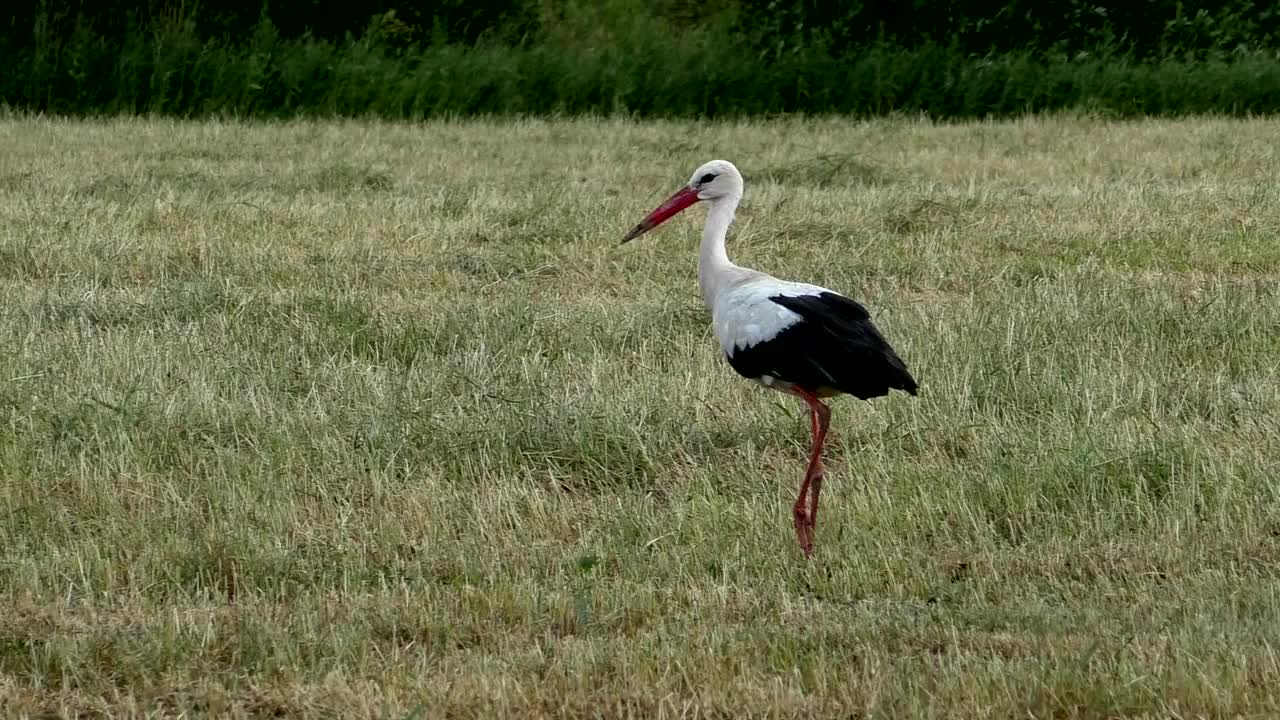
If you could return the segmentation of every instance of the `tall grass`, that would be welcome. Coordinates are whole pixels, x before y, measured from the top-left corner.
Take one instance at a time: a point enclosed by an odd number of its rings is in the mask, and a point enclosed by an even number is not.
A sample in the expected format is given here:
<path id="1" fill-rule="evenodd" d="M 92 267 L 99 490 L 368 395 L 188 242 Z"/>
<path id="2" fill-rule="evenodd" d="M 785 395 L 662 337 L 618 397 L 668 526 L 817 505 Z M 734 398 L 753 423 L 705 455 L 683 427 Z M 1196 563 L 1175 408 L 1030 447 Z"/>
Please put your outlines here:
<path id="1" fill-rule="evenodd" d="M 335 41 L 307 37 L 286 39 L 265 19 L 247 39 L 202 39 L 193 22 L 175 18 L 166 23 L 133 24 L 120 41 L 110 41 L 81 26 L 65 37 L 38 33 L 30 46 L 0 45 L 0 58 L 12 71 L 0 75 L 0 102 L 12 108 L 72 115 L 141 113 L 188 117 L 372 116 L 393 119 L 472 115 L 627 114 L 651 117 L 705 117 L 792 113 L 842 113 L 860 116 L 918 112 L 937 118 L 993 117 L 1080 107 L 1113 115 L 1257 114 L 1280 111 L 1280 59 L 1258 52 L 1231 59 L 1137 62 L 1120 55 L 1077 59 L 1016 52 L 980 57 L 937 43 L 909 48 L 880 43 L 839 58 L 818 45 L 774 53 L 754 51 L 726 22 L 698 23 L 678 33 L 659 19 L 636 15 L 621 25 L 580 19 L 531 43 L 462 45 L 427 40 L 406 44 L 378 22 L 362 34 Z"/>

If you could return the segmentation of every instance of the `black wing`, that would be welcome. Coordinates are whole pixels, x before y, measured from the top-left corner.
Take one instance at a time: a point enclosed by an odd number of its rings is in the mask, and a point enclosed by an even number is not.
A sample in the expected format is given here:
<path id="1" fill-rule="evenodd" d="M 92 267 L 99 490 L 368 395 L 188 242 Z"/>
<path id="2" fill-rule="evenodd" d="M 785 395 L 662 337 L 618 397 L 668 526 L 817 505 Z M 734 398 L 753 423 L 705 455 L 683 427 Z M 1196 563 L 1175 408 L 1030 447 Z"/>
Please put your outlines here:
<path id="1" fill-rule="evenodd" d="M 775 337 L 747 348 L 736 349 L 727 360 L 735 370 L 746 377 L 755 378 L 767 375 L 815 392 L 826 389 L 839 391 L 863 399 L 887 395 L 890 389 L 899 389 L 915 396 L 918 387 L 904 363 L 874 325 L 866 308 L 853 300 L 832 292 L 825 292 L 817 295 L 789 296 L 771 296 L 770 300 L 800 315 L 802 320 L 784 330 Z"/>

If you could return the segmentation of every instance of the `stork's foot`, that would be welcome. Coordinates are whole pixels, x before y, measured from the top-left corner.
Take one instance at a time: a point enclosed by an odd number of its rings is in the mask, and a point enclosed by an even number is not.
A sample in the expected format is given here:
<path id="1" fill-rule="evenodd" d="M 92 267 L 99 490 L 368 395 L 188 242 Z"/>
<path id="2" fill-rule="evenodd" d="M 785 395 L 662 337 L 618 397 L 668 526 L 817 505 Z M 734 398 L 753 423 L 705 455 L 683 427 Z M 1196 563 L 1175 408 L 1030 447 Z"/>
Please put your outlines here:
<path id="1" fill-rule="evenodd" d="M 816 520 L 818 509 L 820 491 L 824 477 L 825 470 L 820 464 L 816 471 L 812 476 L 809 485 L 809 510 L 807 516 L 811 536 L 816 525 Z"/>
<path id="2" fill-rule="evenodd" d="M 822 465 L 818 464 L 811 470 L 801 487 L 801 492 L 793 508 L 793 522 L 799 544 L 806 558 L 811 558 L 814 544 L 818 499 L 825 471 Z"/>
<path id="3" fill-rule="evenodd" d="M 813 523 L 807 510 L 802 504 L 797 504 L 793 509 L 794 527 L 800 547 L 806 559 L 811 558 L 813 550 Z"/>

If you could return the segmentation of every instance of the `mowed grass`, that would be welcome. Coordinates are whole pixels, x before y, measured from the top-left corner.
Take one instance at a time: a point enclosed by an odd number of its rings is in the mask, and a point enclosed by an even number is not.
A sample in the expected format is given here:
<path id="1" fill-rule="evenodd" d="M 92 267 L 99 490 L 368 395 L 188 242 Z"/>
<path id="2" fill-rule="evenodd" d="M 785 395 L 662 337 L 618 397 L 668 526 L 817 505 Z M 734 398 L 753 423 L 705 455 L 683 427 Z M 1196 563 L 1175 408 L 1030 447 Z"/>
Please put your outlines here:
<path id="1" fill-rule="evenodd" d="M 1068 117 L 944 126 L 914 121 L 793 120 L 738 124 L 599 121 L 260 124 L 142 120 L 76 122 L 8 116 L 0 124 L 0 708 L 14 716 L 667 717 L 1268 717 L 1280 712 L 1280 296 L 1280 121 L 1120 122 Z M 815 559 L 802 562 L 789 522 L 809 437 L 801 403 L 743 382 L 721 361 L 693 280 L 701 209 L 624 248 L 620 236 L 707 158 L 735 160 L 748 182 L 729 252 L 742 264 L 839 289 L 863 301 L 921 382 L 920 398 L 837 400 Z"/>

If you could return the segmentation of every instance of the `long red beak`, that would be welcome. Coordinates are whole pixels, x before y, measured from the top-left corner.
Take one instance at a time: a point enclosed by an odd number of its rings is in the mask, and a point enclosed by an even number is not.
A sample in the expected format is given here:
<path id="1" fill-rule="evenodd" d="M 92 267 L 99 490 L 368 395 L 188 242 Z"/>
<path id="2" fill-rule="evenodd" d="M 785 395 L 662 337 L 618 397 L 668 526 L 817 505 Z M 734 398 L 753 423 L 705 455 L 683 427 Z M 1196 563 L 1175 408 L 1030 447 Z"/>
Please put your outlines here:
<path id="1" fill-rule="evenodd" d="M 699 200 L 697 192 L 689 187 L 685 187 L 675 193 L 650 213 L 638 224 L 629 231 L 623 239 L 622 243 L 628 242 L 651 230 L 685 209 Z"/>

